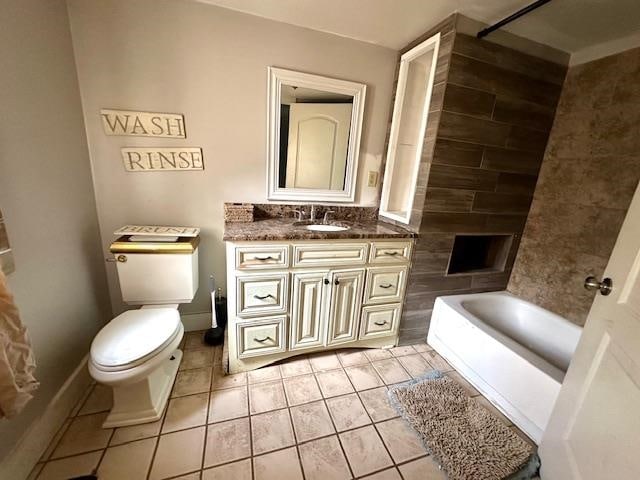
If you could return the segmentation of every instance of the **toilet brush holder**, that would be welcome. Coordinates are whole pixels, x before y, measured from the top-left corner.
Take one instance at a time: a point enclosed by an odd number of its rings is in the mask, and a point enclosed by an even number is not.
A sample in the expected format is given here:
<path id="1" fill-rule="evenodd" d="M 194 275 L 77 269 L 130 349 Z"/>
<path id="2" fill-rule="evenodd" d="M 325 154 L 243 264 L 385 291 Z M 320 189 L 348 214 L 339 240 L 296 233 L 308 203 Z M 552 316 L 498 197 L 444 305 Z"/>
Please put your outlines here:
<path id="1" fill-rule="evenodd" d="M 224 332 L 227 321 L 227 298 L 220 296 L 218 296 L 215 301 L 214 305 L 216 316 L 216 320 L 217 326 L 207 329 L 204 335 L 204 340 L 206 344 L 214 346 L 217 345 L 222 345 L 224 342 Z"/>

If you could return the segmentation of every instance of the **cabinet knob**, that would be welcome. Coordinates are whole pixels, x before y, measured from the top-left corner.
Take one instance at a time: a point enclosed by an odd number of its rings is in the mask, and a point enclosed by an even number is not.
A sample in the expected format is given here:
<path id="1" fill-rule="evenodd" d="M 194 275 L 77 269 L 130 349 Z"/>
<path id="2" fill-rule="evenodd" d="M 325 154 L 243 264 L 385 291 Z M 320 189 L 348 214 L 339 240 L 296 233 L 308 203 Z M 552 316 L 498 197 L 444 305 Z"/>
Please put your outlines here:
<path id="1" fill-rule="evenodd" d="M 335 279 L 334 282 L 335 285 L 339 285 L 340 283 L 338 279 Z"/>
<path id="2" fill-rule="evenodd" d="M 324 280 L 324 284 L 327 285 L 331 284 L 330 283 L 330 282 L 329 280 L 325 278 Z"/>

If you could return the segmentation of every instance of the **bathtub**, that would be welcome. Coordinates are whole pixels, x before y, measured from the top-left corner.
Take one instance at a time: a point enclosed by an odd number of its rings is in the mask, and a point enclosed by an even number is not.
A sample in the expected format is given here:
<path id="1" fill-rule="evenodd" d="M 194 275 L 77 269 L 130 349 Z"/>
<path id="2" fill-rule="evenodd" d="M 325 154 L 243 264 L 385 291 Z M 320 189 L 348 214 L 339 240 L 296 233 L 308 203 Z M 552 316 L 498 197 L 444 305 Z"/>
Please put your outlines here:
<path id="1" fill-rule="evenodd" d="M 559 316 L 506 292 L 490 292 L 477 294 L 445 296 L 436 299 L 428 335 L 428 343 L 493 404 L 532 439 L 539 444 L 566 372 L 583 329 Z"/>

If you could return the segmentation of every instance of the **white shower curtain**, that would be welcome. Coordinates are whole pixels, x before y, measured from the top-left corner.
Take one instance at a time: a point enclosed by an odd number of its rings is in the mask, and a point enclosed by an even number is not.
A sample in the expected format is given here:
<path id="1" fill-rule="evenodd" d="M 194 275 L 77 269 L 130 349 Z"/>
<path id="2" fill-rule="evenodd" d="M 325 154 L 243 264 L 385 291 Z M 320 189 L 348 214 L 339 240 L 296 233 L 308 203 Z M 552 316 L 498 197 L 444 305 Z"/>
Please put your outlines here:
<path id="1" fill-rule="evenodd" d="M 10 418 L 18 414 L 33 396 L 32 392 L 38 388 L 39 384 L 33 375 L 35 370 L 35 359 L 26 330 L 21 321 L 18 310 L 14 302 L 13 296 L 9 291 L 5 275 L 0 271 L 0 418 Z"/>

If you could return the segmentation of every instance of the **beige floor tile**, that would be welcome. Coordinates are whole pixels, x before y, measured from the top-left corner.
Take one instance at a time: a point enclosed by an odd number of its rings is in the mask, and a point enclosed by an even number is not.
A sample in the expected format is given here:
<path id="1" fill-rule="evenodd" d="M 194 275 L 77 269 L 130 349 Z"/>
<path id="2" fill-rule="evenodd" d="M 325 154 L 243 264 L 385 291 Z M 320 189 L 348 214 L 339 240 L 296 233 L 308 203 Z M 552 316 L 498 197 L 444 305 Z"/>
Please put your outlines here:
<path id="1" fill-rule="evenodd" d="M 251 427 L 253 447 L 253 454 L 257 455 L 290 446 L 295 445 L 295 441 L 288 409 L 283 409 L 256 415 L 251 417 Z"/>
<path id="2" fill-rule="evenodd" d="M 387 394 L 388 391 L 386 387 L 385 387 L 359 392 L 359 395 L 364 406 L 374 422 L 378 422 L 399 416 L 398 415 L 397 411 L 392 407 Z"/>
<path id="3" fill-rule="evenodd" d="M 213 365 L 214 348 L 202 348 L 202 349 L 190 350 L 184 350 L 183 357 L 179 369 L 180 370 L 185 370 L 199 368 L 208 367 Z"/>
<path id="4" fill-rule="evenodd" d="M 50 458 L 57 458 L 105 448 L 112 434 L 113 429 L 103 429 L 102 425 L 108 413 L 99 413 L 77 417 L 72 421 L 69 427 L 62 437 Z"/>
<path id="5" fill-rule="evenodd" d="M 98 478 L 101 480 L 146 480 L 149 469 L 154 452 L 157 438 L 150 438 L 123 445 L 112 447 L 107 449 L 98 469 Z"/>
<path id="6" fill-rule="evenodd" d="M 332 370 L 330 371 L 317 373 L 316 377 L 320 386 L 322 393 L 325 398 L 341 395 L 353 392 L 354 390 L 346 374 L 343 370 Z"/>
<path id="7" fill-rule="evenodd" d="M 86 387 L 78 401 L 77 401 L 69 414 L 70 418 L 76 416 L 93 390 L 93 389 L 96 384 L 93 380 Z"/>
<path id="8" fill-rule="evenodd" d="M 318 385 L 314 375 L 310 374 L 311 375 L 305 375 L 287 378 L 283 380 L 287 400 L 290 406 L 292 406 L 322 399 L 322 395 L 318 387 Z"/>
<path id="9" fill-rule="evenodd" d="M 312 373 L 311 365 L 308 359 L 304 356 L 302 357 L 294 357 L 291 359 L 286 360 L 280 364 L 280 371 L 283 378 L 286 378 L 301 375 Z"/>
<path id="10" fill-rule="evenodd" d="M 69 418 L 64 421 L 64 422 L 61 428 L 57 431 L 44 452 L 41 457 L 39 461 L 44 461 L 48 460 L 71 423 L 73 419 Z"/>
<path id="11" fill-rule="evenodd" d="M 248 458 L 240 461 L 205 470 L 202 473 L 202 480 L 252 480 L 252 472 L 251 459 Z"/>
<path id="12" fill-rule="evenodd" d="M 239 387 L 214 391 L 210 394 L 209 423 L 218 422 L 243 417 L 248 415 L 248 391 L 246 386 Z"/>
<path id="13" fill-rule="evenodd" d="M 112 398 L 112 389 L 108 386 L 100 384 L 96 384 L 94 388 L 77 415 L 83 415 L 109 411 L 111 408 L 113 403 Z"/>
<path id="14" fill-rule="evenodd" d="M 249 386 L 249 395 L 250 413 L 255 414 L 262 413 L 267 411 L 279 409 L 287 407 L 287 405 L 282 381 L 280 381 L 261 383 Z"/>
<path id="15" fill-rule="evenodd" d="M 26 479 L 27 480 L 36 480 L 36 479 L 44 467 L 44 463 L 37 463 L 33 468 L 30 473 Z"/>
<path id="16" fill-rule="evenodd" d="M 406 381 L 412 379 L 409 375 L 403 368 L 396 358 L 389 359 L 372 362 L 372 364 L 384 382 L 388 385 Z"/>
<path id="17" fill-rule="evenodd" d="M 214 375 L 213 384 L 213 390 L 217 390 L 242 386 L 247 384 L 247 375 L 245 372 L 236 374 L 226 375 L 219 371 L 215 371 Z"/>
<path id="18" fill-rule="evenodd" d="M 344 369 L 352 383 L 355 389 L 359 391 L 374 388 L 385 385 L 374 368 L 370 364 L 357 366 L 349 367 Z"/>
<path id="19" fill-rule="evenodd" d="M 346 349 L 338 352 L 338 358 L 343 367 L 367 364 L 370 361 L 364 353 L 364 350 L 352 349 Z"/>
<path id="20" fill-rule="evenodd" d="M 447 362 L 434 350 L 430 350 L 425 352 L 420 353 L 434 369 L 440 370 L 442 372 L 452 371 L 453 367 Z"/>
<path id="21" fill-rule="evenodd" d="M 323 352 L 310 355 L 309 359 L 314 372 L 318 372 L 323 371 L 332 370 L 341 368 L 341 364 L 335 352 Z"/>
<path id="22" fill-rule="evenodd" d="M 264 367 L 248 372 L 248 380 L 249 384 L 253 384 L 257 383 L 270 381 L 280 379 L 281 377 L 280 367 L 277 365 L 270 366 Z"/>
<path id="23" fill-rule="evenodd" d="M 200 393 L 208 392 L 210 389 L 212 370 L 211 366 L 203 368 L 180 371 L 178 372 L 173 389 L 172 398 L 182 396 Z"/>
<path id="24" fill-rule="evenodd" d="M 303 442 L 335 433 L 333 425 L 327 409 L 323 400 L 294 407 L 290 409 L 296 436 L 298 443 Z"/>
<path id="25" fill-rule="evenodd" d="M 102 455 L 102 451 L 99 451 L 48 462 L 44 466 L 37 480 L 67 480 L 71 478 L 86 475 L 90 475 L 98 463 Z"/>
<path id="26" fill-rule="evenodd" d="M 411 376 L 415 378 L 419 377 L 433 371 L 433 369 L 421 355 L 417 354 L 413 354 L 411 355 L 398 357 L 398 360 L 400 363 Z"/>
<path id="27" fill-rule="evenodd" d="M 446 480 L 446 476 L 435 461 L 430 457 L 425 457 L 405 464 L 398 467 L 402 474 L 404 480 Z"/>
<path id="28" fill-rule="evenodd" d="M 253 458 L 253 467 L 255 480 L 302 480 L 303 477 L 296 447 L 289 448 L 259 456 Z"/>
<path id="29" fill-rule="evenodd" d="M 395 357 L 399 357 L 408 355 L 415 354 L 417 353 L 413 346 L 409 345 L 404 345 L 406 346 L 400 346 L 392 348 L 389 350 L 391 354 Z"/>
<path id="30" fill-rule="evenodd" d="M 369 476 L 363 477 L 363 480 L 403 480 L 396 468 L 392 468 L 385 470 Z"/>
<path id="31" fill-rule="evenodd" d="M 371 362 L 391 358 L 393 357 L 389 349 L 367 349 L 364 353 Z"/>
<path id="32" fill-rule="evenodd" d="M 208 349 L 213 348 L 204 342 L 204 331 L 194 331 L 185 333 L 184 344 L 184 350 L 197 349 L 205 348 Z"/>
<path id="33" fill-rule="evenodd" d="M 359 427 L 370 424 L 371 421 L 357 394 L 354 393 L 343 396 L 331 398 L 326 400 L 327 407 L 334 422 L 336 428 L 339 432 Z"/>
<path id="34" fill-rule="evenodd" d="M 372 426 L 368 426 L 339 434 L 340 439 L 350 465 L 355 476 L 363 476 L 393 465 L 392 461 L 374 427 Z"/>
<path id="35" fill-rule="evenodd" d="M 149 480 L 156 480 L 191 472 L 200 468 L 202 460 L 202 455 L 205 439 L 205 426 L 192 429 L 162 435 L 160 438 L 149 476 Z"/>
<path id="36" fill-rule="evenodd" d="M 171 480 L 201 480 L 200 472 L 196 472 L 177 477 L 175 477 Z"/>
<path id="37" fill-rule="evenodd" d="M 377 429 L 395 462 L 398 463 L 404 462 L 426 455 L 427 453 L 418 434 L 401 417 L 376 424 Z"/>
<path id="38" fill-rule="evenodd" d="M 162 433 L 166 433 L 195 427 L 207 424 L 207 410 L 209 398 L 209 392 L 200 394 L 192 395 L 171 399 L 168 405 L 165 421 L 162 429 Z"/>
<path id="39" fill-rule="evenodd" d="M 469 396 L 474 397 L 479 396 L 480 392 L 470 383 L 457 372 L 456 371 L 452 371 L 445 374 L 454 380 L 467 392 Z"/>
<path id="40" fill-rule="evenodd" d="M 238 460 L 251 456 L 251 446 L 249 418 L 242 418 L 225 422 L 209 425 L 207 433 L 207 440 L 204 466 L 209 467 Z"/>
<path id="41" fill-rule="evenodd" d="M 511 426 L 514 424 L 506 416 L 487 399 L 481 395 L 474 398 L 478 402 L 488 410 L 495 416 L 503 423 L 507 426 Z"/>
<path id="42" fill-rule="evenodd" d="M 299 446 L 300 457 L 305 477 L 306 480 L 347 480 L 352 478 L 348 465 L 343 453 L 337 436 L 332 436 L 310 442 Z"/>
<path id="43" fill-rule="evenodd" d="M 434 349 L 431 346 L 426 343 L 418 343 L 413 345 L 414 350 L 419 353 L 430 351 Z"/>
<path id="44" fill-rule="evenodd" d="M 117 428 L 116 429 L 110 443 L 111 446 L 155 436 L 159 435 L 163 420 L 161 419 L 157 421 L 143 424 Z"/>

